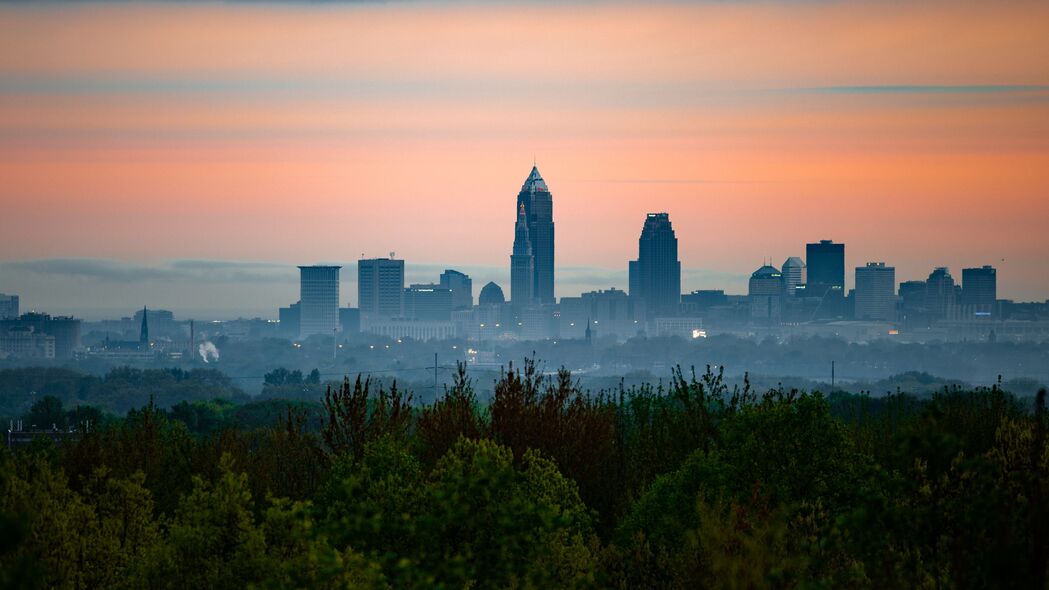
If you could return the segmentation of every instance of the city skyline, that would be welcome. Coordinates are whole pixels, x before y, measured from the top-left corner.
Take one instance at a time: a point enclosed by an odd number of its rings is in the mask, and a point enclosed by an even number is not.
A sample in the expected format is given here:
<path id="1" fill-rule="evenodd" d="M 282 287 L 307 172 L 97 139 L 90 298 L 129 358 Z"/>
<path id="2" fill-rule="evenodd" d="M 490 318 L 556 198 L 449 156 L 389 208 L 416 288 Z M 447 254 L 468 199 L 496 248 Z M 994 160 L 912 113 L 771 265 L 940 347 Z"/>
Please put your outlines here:
<path id="1" fill-rule="evenodd" d="M 164 292 L 187 308 L 230 307 L 258 281 L 256 264 L 348 263 L 392 250 L 418 264 L 507 270 L 509 196 L 519 189 L 522 164 L 534 157 L 557 193 L 557 297 L 618 285 L 633 251 L 637 220 L 650 211 L 670 211 L 680 242 L 684 287 L 742 291 L 756 260 L 801 256 L 804 242 L 825 238 L 848 244 L 850 264 L 885 260 L 902 279 L 926 277 L 930 268 L 993 265 L 1001 269 L 1000 295 L 1017 300 L 1044 299 L 1049 291 L 1049 243 L 1039 225 L 1049 214 L 1049 90 L 1045 4 L 1013 2 L 991 6 L 938 2 L 886 6 L 874 3 L 586 5 L 356 4 L 4 4 L 0 10 L 0 173 L 5 179 L 0 239 L 0 289 L 21 292 L 27 305 L 75 311 L 86 297 L 132 309 Z M 122 266 L 145 267 L 139 277 L 160 282 L 173 261 L 203 261 L 228 266 L 227 288 L 201 280 L 205 294 L 168 282 L 120 297 L 123 286 L 111 282 Z M 260 310 L 287 300 L 295 275 L 286 273 L 282 291 L 252 307 Z M 470 273 L 508 287 L 508 275 Z M 59 266 L 77 273 L 75 280 L 48 275 Z M 213 267 L 190 276 L 219 276 Z M 627 32 L 639 43 L 618 42 Z"/>

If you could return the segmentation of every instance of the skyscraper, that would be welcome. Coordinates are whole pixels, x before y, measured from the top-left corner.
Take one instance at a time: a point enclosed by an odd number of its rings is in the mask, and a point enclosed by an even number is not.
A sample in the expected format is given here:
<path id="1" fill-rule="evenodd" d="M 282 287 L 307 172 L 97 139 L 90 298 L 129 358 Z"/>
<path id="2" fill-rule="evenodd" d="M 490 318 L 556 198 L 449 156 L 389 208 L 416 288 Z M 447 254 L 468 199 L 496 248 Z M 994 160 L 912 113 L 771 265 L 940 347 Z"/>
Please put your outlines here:
<path id="1" fill-rule="evenodd" d="M 869 262 L 863 267 L 855 267 L 855 304 L 854 317 L 859 320 L 871 320 L 894 321 L 896 317 L 896 302 L 895 271 L 894 267 L 887 267 L 884 262 Z"/>
<path id="2" fill-rule="evenodd" d="M 792 256 L 785 261 L 782 266 L 782 272 L 784 283 L 784 289 L 786 297 L 793 297 L 795 294 L 795 288 L 799 285 L 805 283 L 805 264 L 800 257 Z"/>
<path id="3" fill-rule="evenodd" d="M 764 265 L 751 274 L 748 286 L 748 298 L 750 305 L 750 318 L 774 321 L 780 320 L 781 315 L 781 304 L 784 291 L 784 285 L 782 273 L 772 265 Z"/>
<path id="4" fill-rule="evenodd" d="M 453 309 L 468 309 L 473 306 L 472 283 L 472 279 L 467 275 L 455 270 L 447 269 L 440 276 L 440 287 L 452 291 L 452 299 Z"/>
<path id="5" fill-rule="evenodd" d="M 0 293 L 0 320 L 7 319 L 16 319 L 19 315 L 19 297 L 16 295 L 7 295 Z"/>
<path id="6" fill-rule="evenodd" d="M 836 317 L 842 314 L 845 291 L 845 245 L 828 240 L 821 240 L 817 243 L 807 243 L 806 248 L 807 282 L 806 287 L 807 296 L 822 299 L 817 312 L 818 317 Z"/>
<path id="7" fill-rule="evenodd" d="M 404 305 L 404 260 L 389 258 L 365 259 L 358 260 L 358 305 L 362 318 L 393 318 L 402 316 Z"/>
<path id="8" fill-rule="evenodd" d="M 956 293 L 954 281 L 947 267 L 937 267 L 929 276 L 926 282 L 924 301 L 924 308 L 931 320 L 939 320 L 947 318 L 956 304 Z"/>
<path id="9" fill-rule="evenodd" d="M 299 338 L 306 338 L 315 334 L 333 335 L 339 326 L 339 276 L 340 266 L 329 266 L 315 265 L 313 266 L 299 266 L 300 276 Z"/>
<path id="10" fill-rule="evenodd" d="M 515 237 L 511 259 L 511 303 L 516 311 L 534 303 L 535 273 L 534 257 L 530 240 L 529 231 L 524 203 L 519 206 L 519 213 L 515 228 Z"/>
<path id="11" fill-rule="evenodd" d="M 993 306 L 997 301 L 996 280 L 996 269 L 988 264 L 978 268 L 967 268 L 962 271 L 962 303 L 966 305 Z"/>
<path id="12" fill-rule="evenodd" d="M 681 267 L 678 258 L 678 243 L 668 215 L 668 213 L 649 213 L 646 218 L 639 241 L 639 258 L 629 264 L 629 275 L 630 295 L 639 297 L 644 303 L 648 317 L 677 315 L 681 289 L 680 287 Z"/>
<path id="13" fill-rule="evenodd" d="M 552 214 L 552 195 L 536 167 L 535 165 L 523 185 L 517 200 L 518 217 L 523 206 L 534 263 L 532 297 L 535 302 L 543 304 L 554 304 L 554 224 Z M 511 294 L 512 302 L 515 297 Z"/>

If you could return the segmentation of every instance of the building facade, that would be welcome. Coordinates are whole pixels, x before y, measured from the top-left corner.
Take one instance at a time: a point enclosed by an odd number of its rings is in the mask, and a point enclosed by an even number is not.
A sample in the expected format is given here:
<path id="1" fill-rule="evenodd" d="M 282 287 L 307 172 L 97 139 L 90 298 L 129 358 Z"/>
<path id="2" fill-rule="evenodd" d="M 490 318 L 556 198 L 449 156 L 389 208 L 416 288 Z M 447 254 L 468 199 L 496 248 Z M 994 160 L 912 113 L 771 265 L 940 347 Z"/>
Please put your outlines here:
<path id="1" fill-rule="evenodd" d="M 869 320 L 896 321 L 896 302 L 895 267 L 886 266 L 884 262 L 869 262 L 863 267 L 855 267 L 855 292 L 854 317 L 858 320 Z"/>
<path id="2" fill-rule="evenodd" d="M 518 219 L 515 225 L 515 236 L 511 258 L 511 303 L 514 309 L 519 311 L 535 302 L 535 260 L 529 235 L 529 229 L 524 205 L 520 204 L 519 209 Z"/>
<path id="3" fill-rule="evenodd" d="M 329 266 L 316 265 L 312 266 L 300 266 L 299 337 L 303 339 L 315 334 L 334 335 L 339 327 L 339 278 L 340 266 Z"/>
<path id="4" fill-rule="evenodd" d="M 639 258 L 629 264 L 629 284 L 631 289 L 630 296 L 639 298 L 644 304 L 648 317 L 664 316 L 669 317 L 678 315 L 681 292 L 681 266 L 678 257 L 678 242 L 667 213 L 648 213 L 639 240 Z"/>
<path id="5" fill-rule="evenodd" d="M 751 320 L 774 322 L 779 321 L 781 317 L 781 302 L 784 291 L 784 285 L 782 273 L 772 265 L 764 265 L 751 274 L 748 286 L 748 297 L 750 308 L 750 316 Z"/>
<path id="6" fill-rule="evenodd" d="M 19 315 L 19 297 L 16 295 L 7 295 L 0 292 L 0 320 L 9 319 L 16 319 Z"/>
<path id="7" fill-rule="evenodd" d="M 807 243 L 806 248 L 806 297 L 817 298 L 821 301 L 817 309 L 816 317 L 823 318 L 840 317 L 843 312 L 845 289 L 845 245 L 828 240 L 821 240 L 816 243 Z"/>
<path id="8" fill-rule="evenodd" d="M 473 305 L 472 279 L 467 275 L 461 272 L 455 270 L 447 269 L 440 276 L 440 287 L 451 291 L 453 309 L 470 309 Z"/>
<path id="9" fill-rule="evenodd" d="M 996 269 L 988 264 L 978 268 L 965 268 L 962 272 L 962 292 L 961 303 L 965 305 L 994 307 L 997 299 L 996 280 Z"/>
<path id="10" fill-rule="evenodd" d="M 520 209 L 524 209 L 534 264 L 532 296 L 536 303 L 551 304 L 555 303 L 554 292 L 555 273 L 554 268 L 555 257 L 554 252 L 554 224 L 552 212 L 552 196 L 547 185 L 534 165 L 518 196 L 516 211 L 519 215 Z"/>
<path id="11" fill-rule="evenodd" d="M 358 306 L 363 318 L 394 318 L 403 316 L 404 298 L 404 260 L 389 258 L 363 259 L 358 261 Z"/>
<path id="12" fill-rule="evenodd" d="M 805 284 L 806 280 L 805 275 L 805 263 L 800 257 L 792 256 L 787 259 L 782 265 L 781 272 L 783 276 L 784 286 L 784 294 L 788 297 L 793 297 L 795 294 L 799 285 Z"/>

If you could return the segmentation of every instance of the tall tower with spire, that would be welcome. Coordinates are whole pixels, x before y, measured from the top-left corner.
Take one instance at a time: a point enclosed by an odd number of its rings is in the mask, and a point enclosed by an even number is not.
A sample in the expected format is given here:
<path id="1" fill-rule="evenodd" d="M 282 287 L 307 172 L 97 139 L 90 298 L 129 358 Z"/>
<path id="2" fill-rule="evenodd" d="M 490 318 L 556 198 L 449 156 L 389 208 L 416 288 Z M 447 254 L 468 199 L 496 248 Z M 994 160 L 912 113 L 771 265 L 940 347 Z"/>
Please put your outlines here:
<path id="1" fill-rule="evenodd" d="M 517 200 L 518 219 L 520 223 L 520 211 L 524 211 L 534 264 L 532 298 L 534 302 L 542 304 L 554 304 L 554 224 L 552 214 L 552 197 L 547 185 L 534 164 L 532 170 L 523 185 Z M 512 293 L 511 300 L 516 299 Z"/>
<path id="2" fill-rule="evenodd" d="M 514 308 L 519 310 L 534 302 L 535 262 L 525 208 L 523 202 L 519 207 L 518 219 L 515 226 L 515 236 L 511 258 L 511 303 Z"/>

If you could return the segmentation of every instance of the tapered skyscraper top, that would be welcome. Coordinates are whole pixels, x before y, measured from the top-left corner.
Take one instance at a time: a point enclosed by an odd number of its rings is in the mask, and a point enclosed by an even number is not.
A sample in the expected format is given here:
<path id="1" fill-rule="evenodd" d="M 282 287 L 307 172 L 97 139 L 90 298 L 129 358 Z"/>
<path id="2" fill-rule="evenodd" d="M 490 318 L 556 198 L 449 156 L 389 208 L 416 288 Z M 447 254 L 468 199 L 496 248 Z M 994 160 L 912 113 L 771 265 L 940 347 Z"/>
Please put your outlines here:
<path id="1" fill-rule="evenodd" d="M 526 179 L 522 187 L 522 192 L 540 191 L 549 192 L 549 190 L 544 180 L 538 171 L 537 166 L 534 165 L 529 175 Z"/>
<path id="2" fill-rule="evenodd" d="M 523 184 L 517 200 L 518 217 L 523 208 L 525 215 L 534 264 L 532 297 L 536 303 L 554 304 L 554 224 L 552 214 L 552 197 L 548 187 L 535 165 L 534 165 Z"/>

